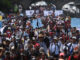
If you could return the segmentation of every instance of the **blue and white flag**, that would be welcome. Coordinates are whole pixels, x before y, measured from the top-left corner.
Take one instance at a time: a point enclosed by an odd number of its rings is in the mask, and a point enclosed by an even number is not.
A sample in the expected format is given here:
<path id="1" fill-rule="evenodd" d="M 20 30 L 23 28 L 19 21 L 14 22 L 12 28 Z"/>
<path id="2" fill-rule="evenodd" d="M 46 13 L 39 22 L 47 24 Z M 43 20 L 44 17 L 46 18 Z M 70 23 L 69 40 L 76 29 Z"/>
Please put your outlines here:
<path id="1" fill-rule="evenodd" d="M 33 28 L 34 29 L 43 27 L 43 26 L 42 22 L 40 18 L 32 20 L 32 23 L 31 24 Z"/>
<path id="2" fill-rule="evenodd" d="M 37 19 L 32 20 L 32 23 L 31 24 L 33 28 L 34 29 L 38 28 L 37 23 Z"/>
<path id="3" fill-rule="evenodd" d="M 40 18 L 38 18 L 38 28 L 44 27 L 43 26 L 42 22 Z"/>

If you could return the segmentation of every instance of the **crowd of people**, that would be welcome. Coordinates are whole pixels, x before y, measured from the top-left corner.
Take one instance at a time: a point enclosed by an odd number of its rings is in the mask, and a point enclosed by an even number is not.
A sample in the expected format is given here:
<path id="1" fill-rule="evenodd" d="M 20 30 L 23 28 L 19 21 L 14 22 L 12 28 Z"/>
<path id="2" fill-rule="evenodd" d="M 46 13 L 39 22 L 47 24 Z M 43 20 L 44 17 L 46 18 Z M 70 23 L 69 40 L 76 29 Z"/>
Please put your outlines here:
<path id="1" fill-rule="evenodd" d="M 33 16 L 32 16 L 28 18 L 27 16 L 11 15 L 6 18 L 8 20 L 5 22 L 3 22 L 3 27 L 6 27 L 2 30 L 4 31 L 0 33 L 0 60 L 80 60 L 80 31 L 75 28 L 77 27 L 71 27 L 71 18 L 72 17 L 63 15 L 55 16 L 54 13 L 51 15 L 47 16 L 43 16 L 42 11 L 41 12 L 36 15 L 35 13 Z M 43 9 L 44 11 L 43 7 L 41 7 L 41 11 Z M 55 9 L 56 8 L 52 9 L 55 10 Z"/>

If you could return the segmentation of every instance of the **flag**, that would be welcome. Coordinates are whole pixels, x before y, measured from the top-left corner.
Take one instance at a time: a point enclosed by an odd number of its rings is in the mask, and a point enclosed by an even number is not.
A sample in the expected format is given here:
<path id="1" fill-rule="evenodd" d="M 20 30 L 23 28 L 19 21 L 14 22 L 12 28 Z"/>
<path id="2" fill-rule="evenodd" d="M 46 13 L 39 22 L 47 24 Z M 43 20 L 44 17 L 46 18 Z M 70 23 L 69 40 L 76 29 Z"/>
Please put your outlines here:
<path id="1" fill-rule="evenodd" d="M 0 16 L 0 20 L 2 20 L 2 16 Z"/>

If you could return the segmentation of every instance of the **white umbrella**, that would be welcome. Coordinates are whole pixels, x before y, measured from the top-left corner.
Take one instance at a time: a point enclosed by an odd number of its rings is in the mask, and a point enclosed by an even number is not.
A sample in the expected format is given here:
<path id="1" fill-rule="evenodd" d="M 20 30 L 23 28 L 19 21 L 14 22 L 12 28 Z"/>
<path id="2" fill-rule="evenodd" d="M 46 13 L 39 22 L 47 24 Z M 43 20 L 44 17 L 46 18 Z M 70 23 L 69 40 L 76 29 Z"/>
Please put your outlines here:
<path id="1" fill-rule="evenodd" d="M 76 7 L 74 2 L 70 2 L 68 3 L 64 5 L 63 4 L 62 10 L 68 12 L 70 12 L 74 14 L 76 13 L 74 12 L 79 13 L 79 8 Z"/>
<path id="2" fill-rule="evenodd" d="M 35 4 L 37 6 L 47 6 L 47 3 L 44 1 L 40 1 Z"/>

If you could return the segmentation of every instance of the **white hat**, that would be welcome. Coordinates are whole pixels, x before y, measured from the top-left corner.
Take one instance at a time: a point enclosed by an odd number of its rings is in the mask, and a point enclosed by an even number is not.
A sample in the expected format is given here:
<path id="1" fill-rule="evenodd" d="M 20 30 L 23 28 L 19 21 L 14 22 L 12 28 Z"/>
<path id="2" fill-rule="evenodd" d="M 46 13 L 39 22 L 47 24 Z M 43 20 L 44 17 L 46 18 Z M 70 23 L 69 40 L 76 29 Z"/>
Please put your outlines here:
<path id="1" fill-rule="evenodd" d="M 14 47 L 14 46 L 12 46 L 11 48 L 13 51 Z"/>
<path id="2" fill-rule="evenodd" d="M 76 39 L 76 36 L 73 36 L 72 39 Z"/>
<path id="3" fill-rule="evenodd" d="M 55 39 L 57 39 L 56 35 L 53 39 L 57 40 Z"/>
<path id="4" fill-rule="evenodd" d="M 12 35 L 11 38 L 14 38 L 14 35 Z"/>
<path id="5" fill-rule="evenodd" d="M 69 20 L 67 16 L 65 20 L 65 21 Z"/>
<path id="6" fill-rule="evenodd" d="M 45 36 L 43 34 L 39 34 L 38 38 L 39 37 L 40 38 Z"/>
<path id="7" fill-rule="evenodd" d="M 59 37 L 59 39 L 62 39 L 62 37 Z"/>
<path id="8" fill-rule="evenodd" d="M 0 47 L 1 51 L 3 48 L 4 47 Z"/>
<path id="9" fill-rule="evenodd" d="M 7 36 L 6 40 L 11 41 L 11 38 L 8 38 Z"/>
<path id="10" fill-rule="evenodd" d="M 30 41 L 29 37 L 27 40 L 28 41 Z"/>
<path id="11" fill-rule="evenodd" d="M 25 22 L 28 23 L 32 23 L 29 21 Z"/>
<path id="12" fill-rule="evenodd" d="M 43 53 L 44 52 L 44 48 L 42 46 L 39 50 L 40 53 Z"/>
<path id="13" fill-rule="evenodd" d="M 11 29 L 11 27 L 8 27 L 8 29 Z"/>
<path id="14" fill-rule="evenodd" d="M 21 28 L 23 28 L 23 26 L 18 27 Z"/>
<path id="15" fill-rule="evenodd" d="M 35 40 L 35 37 L 32 37 L 33 40 Z"/>

